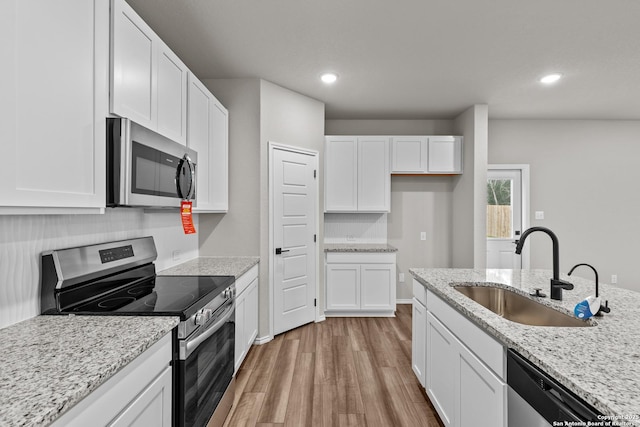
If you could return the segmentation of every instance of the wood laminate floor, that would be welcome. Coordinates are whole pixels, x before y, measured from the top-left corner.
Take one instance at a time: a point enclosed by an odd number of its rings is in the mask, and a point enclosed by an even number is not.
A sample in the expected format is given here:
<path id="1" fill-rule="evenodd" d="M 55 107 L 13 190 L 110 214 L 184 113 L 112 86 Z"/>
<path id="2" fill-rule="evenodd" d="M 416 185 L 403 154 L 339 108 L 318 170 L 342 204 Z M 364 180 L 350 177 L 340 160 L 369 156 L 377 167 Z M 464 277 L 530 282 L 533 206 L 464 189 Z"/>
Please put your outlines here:
<path id="1" fill-rule="evenodd" d="M 236 393 L 233 407 L 225 423 L 225 427 L 250 426 L 266 427 L 271 426 L 367 426 L 371 427 L 422 426 L 437 427 L 443 426 L 411 368 L 411 305 L 398 305 L 396 318 L 328 318 L 323 322 L 309 324 L 280 335 L 267 344 L 252 347 L 236 377 Z"/>

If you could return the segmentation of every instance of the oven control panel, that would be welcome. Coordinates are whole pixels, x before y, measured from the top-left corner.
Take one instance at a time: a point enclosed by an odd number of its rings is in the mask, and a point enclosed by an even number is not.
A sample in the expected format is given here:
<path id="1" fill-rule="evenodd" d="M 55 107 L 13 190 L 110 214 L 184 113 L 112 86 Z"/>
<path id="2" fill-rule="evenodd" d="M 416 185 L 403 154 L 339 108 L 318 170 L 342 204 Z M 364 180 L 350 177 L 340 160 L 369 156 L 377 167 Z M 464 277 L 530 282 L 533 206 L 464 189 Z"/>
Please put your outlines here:
<path id="1" fill-rule="evenodd" d="M 101 250 L 98 251 L 102 264 L 128 258 L 134 257 L 134 253 L 132 245 L 123 246 Z"/>

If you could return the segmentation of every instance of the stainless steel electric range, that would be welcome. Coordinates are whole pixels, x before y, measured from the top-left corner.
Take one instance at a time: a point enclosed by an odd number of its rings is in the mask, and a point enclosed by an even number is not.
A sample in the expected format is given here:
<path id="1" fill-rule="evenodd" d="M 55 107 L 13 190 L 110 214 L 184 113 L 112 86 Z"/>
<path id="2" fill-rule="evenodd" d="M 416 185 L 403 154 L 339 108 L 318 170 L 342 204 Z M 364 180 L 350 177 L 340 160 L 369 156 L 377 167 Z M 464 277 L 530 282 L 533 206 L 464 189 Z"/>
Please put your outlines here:
<path id="1" fill-rule="evenodd" d="M 211 425 L 222 425 L 231 407 L 234 392 L 235 280 L 234 276 L 157 276 L 153 262 L 158 257 L 152 236 L 140 238 L 58 250 L 42 253 L 41 314 L 167 316 L 179 316 L 181 321 L 174 331 L 173 348 L 173 377 L 174 425 L 178 427 L 205 427 L 211 419 Z"/>

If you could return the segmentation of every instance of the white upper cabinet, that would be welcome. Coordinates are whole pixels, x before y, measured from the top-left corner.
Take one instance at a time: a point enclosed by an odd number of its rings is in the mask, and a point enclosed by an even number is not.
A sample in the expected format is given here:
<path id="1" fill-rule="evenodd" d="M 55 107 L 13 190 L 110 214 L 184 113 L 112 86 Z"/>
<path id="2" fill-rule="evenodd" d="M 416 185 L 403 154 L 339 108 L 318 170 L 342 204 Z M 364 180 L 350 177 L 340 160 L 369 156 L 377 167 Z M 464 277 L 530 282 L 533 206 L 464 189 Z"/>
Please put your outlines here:
<path id="1" fill-rule="evenodd" d="M 190 73 L 188 84 L 188 131 L 187 145 L 198 152 L 197 173 L 197 204 L 194 212 L 228 212 L 228 111 L 194 75 Z"/>
<path id="2" fill-rule="evenodd" d="M 112 0 L 111 63 L 111 112 L 122 117 L 126 117 L 179 143 L 186 144 L 187 84 L 188 69 L 180 60 L 130 6 L 123 0 Z"/>
<path id="3" fill-rule="evenodd" d="M 419 136 L 405 136 L 401 137 L 396 137 L 392 138 L 392 173 L 424 173 L 427 167 L 427 146 L 426 141 L 427 137 Z"/>
<path id="4" fill-rule="evenodd" d="M 332 136 L 326 138 L 325 149 L 325 212 L 389 212 L 390 206 L 389 141 L 387 137 L 378 137 Z"/>
<path id="5" fill-rule="evenodd" d="M 462 136 L 402 136 L 400 137 L 392 137 L 392 160 L 391 173 L 398 174 L 461 174 L 463 170 Z"/>
<path id="6" fill-rule="evenodd" d="M 0 125 L 2 132 L 0 150 L 3 166 L 0 170 L 0 213 L 50 213 L 75 211 L 96 212 L 105 207 L 105 151 L 106 117 L 108 113 L 109 26 L 109 4 L 102 1 L 66 0 L 63 8 L 59 3 L 46 0 L 9 0 L 3 2 L 0 17 L 0 55 L 3 61 L 0 70 Z"/>
<path id="7" fill-rule="evenodd" d="M 357 137 L 327 137 L 325 144 L 325 212 L 342 212 L 357 211 L 357 191 L 358 173 L 357 168 L 358 162 L 357 158 L 358 152 Z"/>
<path id="8" fill-rule="evenodd" d="M 358 137 L 358 160 L 357 164 L 358 172 L 358 211 L 379 212 L 390 212 L 390 183 L 389 160 L 389 139 L 385 137 Z"/>

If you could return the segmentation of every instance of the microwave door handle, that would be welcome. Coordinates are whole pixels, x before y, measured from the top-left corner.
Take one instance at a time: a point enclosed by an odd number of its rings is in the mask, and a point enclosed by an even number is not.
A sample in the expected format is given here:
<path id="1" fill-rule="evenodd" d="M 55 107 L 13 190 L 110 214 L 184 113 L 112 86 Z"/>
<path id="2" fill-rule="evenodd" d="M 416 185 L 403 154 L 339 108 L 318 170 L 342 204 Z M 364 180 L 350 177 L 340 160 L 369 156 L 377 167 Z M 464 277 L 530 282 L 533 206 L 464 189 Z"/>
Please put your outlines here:
<path id="1" fill-rule="evenodd" d="M 195 199 L 196 195 L 196 185 L 197 181 L 196 176 L 196 171 L 195 169 L 196 165 L 189 158 L 187 163 L 190 169 L 191 177 L 191 183 L 189 195 L 188 199 Z"/>
<path id="2" fill-rule="evenodd" d="M 199 345 L 210 337 L 214 334 L 230 319 L 233 314 L 235 310 L 235 303 L 233 303 L 219 319 L 214 324 L 210 326 L 202 333 L 196 337 L 186 342 L 185 349 L 184 359 L 186 359 Z"/>
<path id="3" fill-rule="evenodd" d="M 194 167 L 186 153 L 179 163 L 176 172 L 176 180 L 177 194 L 180 198 L 185 200 L 189 200 L 191 195 L 194 191 L 194 188 L 193 188 L 195 180 L 194 171 Z M 184 194 L 181 187 L 182 172 L 184 171 L 185 163 L 189 170 L 191 177 L 191 181 L 188 188 Z"/>

